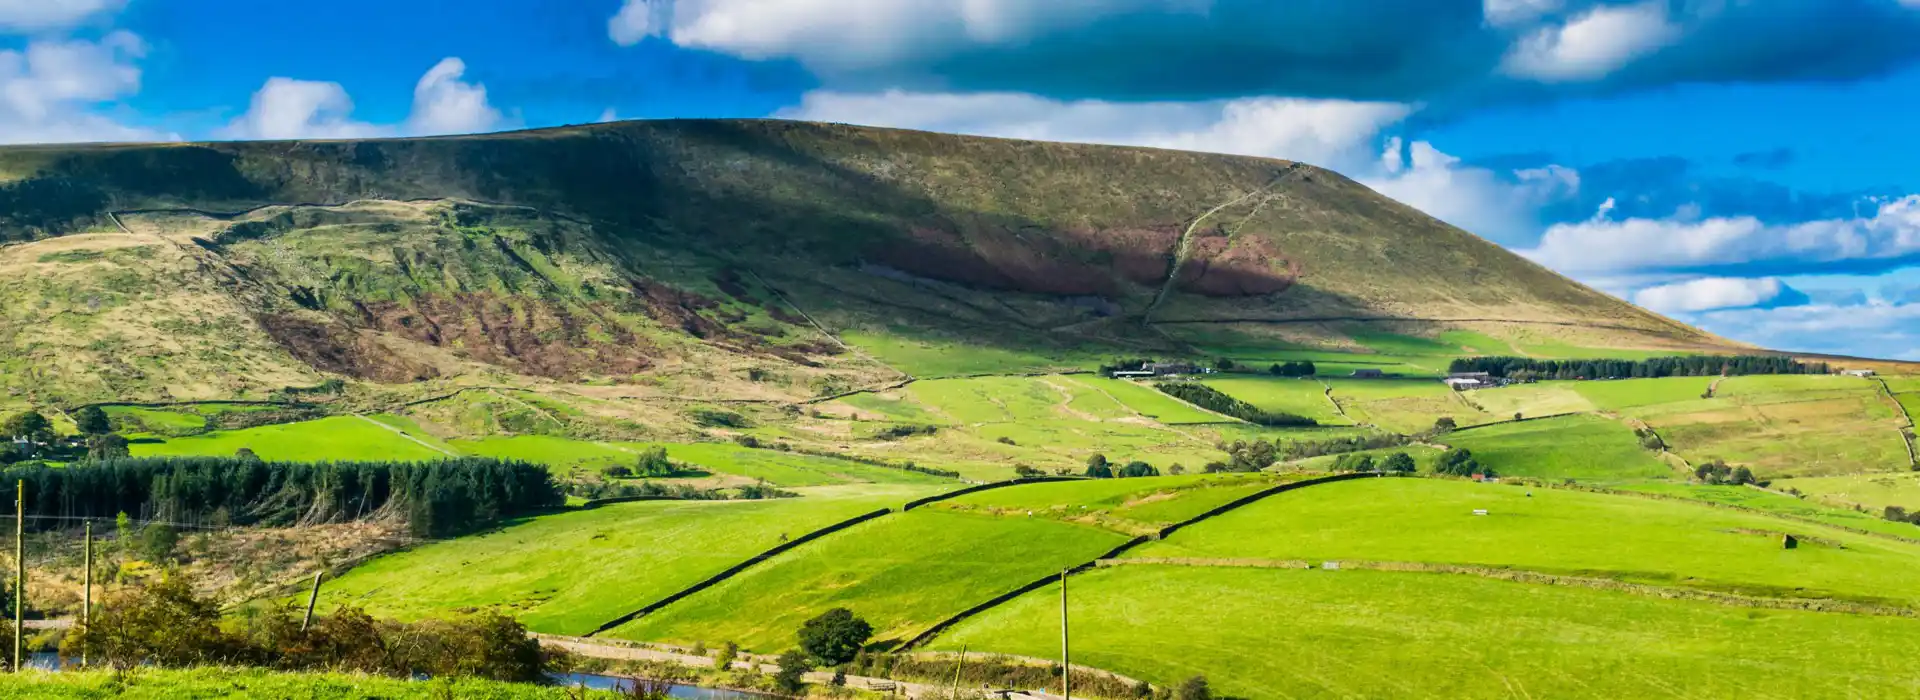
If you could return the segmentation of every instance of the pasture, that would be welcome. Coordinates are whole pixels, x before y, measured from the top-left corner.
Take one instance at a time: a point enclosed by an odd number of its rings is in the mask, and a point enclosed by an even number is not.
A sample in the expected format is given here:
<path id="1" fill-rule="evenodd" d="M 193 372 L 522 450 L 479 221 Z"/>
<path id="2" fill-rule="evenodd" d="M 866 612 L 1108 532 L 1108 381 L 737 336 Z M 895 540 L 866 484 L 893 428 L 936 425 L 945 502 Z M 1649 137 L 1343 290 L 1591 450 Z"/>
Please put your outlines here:
<path id="1" fill-rule="evenodd" d="M 1503 387 L 1475 390 L 1461 393 L 1461 397 L 1490 415 L 1511 417 L 1515 414 L 1529 417 L 1594 411 L 1597 407 L 1577 389 L 1577 382 L 1541 382 L 1529 384 L 1519 384 Z"/>
<path id="2" fill-rule="evenodd" d="M 1452 417 L 1461 427 L 1504 419 L 1486 413 L 1469 404 L 1450 388 L 1436 380 L 1416 379 L 1333 379 L 1327 381 L 1333 390 L 1332 397 L 1354 420 L 1404 434 L 1418 433 L 1430 429 L 1439 417 Z"/>
<path id="3" fill-rule="evenodd" d="M 1838 526 L 1870 531 L 1907 539 L 1920 540 L 1920 526 L 1885 520 L 1879 512 L 1866 512 L 1839 505 L 1828 505 L 1815 498 L 1801 498 L 1776 491 L 1749 487 L 1672 482 L 1645 482 L 1619 486 L 1622 490 L 1765 511 L 1791 517 L 1810 519 Z"/>
<path id="4" fill-rule="evenodd" d="M 1353 425 L 1352 421 L 1342 416 L 1327 394 L 1327 386 L 1311 379 L 1279 378 L 1252 376 L 1229 376 L 1218 378 L 1207 378 L 1206 384 L 1233 397 L 1249 403 L 1265 411 L 1287 413 L 1311 418 L 1323 425 Z"/>
<path id="5" fill-rule="evenodd" d="M 1620 380 L 1572 382 L 1571 387 L 1599 410 L 1624 410 L 1642 406 L 1699 400 L 1713 383 L 1714 377 L 1665 377 Z"/>
<path id="6" fill-rule="evenodd" d="M 1547 586 L 1442 574 L 1134 565 L 1106 567 L 1068 579 L 1074 661 L 1167 685 L 1205 674 L 1216 693 L 1250 699 L 1316 697 L 1576 698 L 1713 697 L 1765 698 L 1904 697 L 1920 692 L 1920 659 L 1909 652 L 1920 639 L 1920 620 L 1757 609 L 1570 586 Z M 1060 589 L 1053 585 L 971 618 L 937 639 L 934 648 L 1058 658 Z"/>
<path id="7" fill-rule="evenodd" d="M 917 510 L 872 521 L 809 544 L 753 568 L 721 584 L 609 632 L 612 637 L 640 640 L 680 642 L 704 641 L 710 646 L 731 640 L 755 652 L 776 653 L 790 646 L 801 623 L 833 607 L 847 607 L 874 625 L 877 640 L 904 641 L 950 615 L 1039 578 L 1089 560 L 1125 541 L 1126 537 L 1105 530 L 1040 518 L 1009 517 Z"/>
<path id="8" fill-rule="evenodd" d="M 958 512 L 986 513 L 1012 517 L 1039 517 L 1101 526 L 1131 535 L 1148 534 L 1254 492 L 1300 478 L 1304 475 L 1240 474 L 1193 474 L 1189 475 L 1042 483 L 984 491 L 933 504 L 928 508 Z"/>
<path id="9" fill-rule="evenodd" d="M 1163 393 L 1147 384 L 1094 376 L 1077 376 L 1069 378 L 1074 383 L 1110 397 L 1130 410 L 1164 425 L 1219 423 L 1236 423 L 1236 419 L 1203 410 Z"/>
<path id="10" fill-rule="evenodd" d="M 429 543 L 372 560 L 323 585 L 322 609 L 344 604 L 362 605 L 375 615 L 415 619 L 467 608 L 491 608 L 516 617 L 535 631 L 576 636 L 664 597 L 791 538 L 869 511 L 892 506 L 940 490 L 893 487 L 840 498 L 808 498 L 755 501 L 655 501 L 627 503 L 527 519 L 487 533 Z"/>
<path id="11" fill-rule="evenodd" d="M 262 459 L 288 461 L 423 461 L 443 458 L 447 455 L 409 439 L 370 420 L 354 416 L 337 416 L 317 420 L 216 432 L 182 438 L 151 438 L 134 442 L 130 447 L 133 456 L 231 456 L 241 449 L 250 449 Z"/>
<path id="12" fill-rule="evenodd" d="M 1670 477 L 1675 475 L 1674 470 L 1654 452 L 1641 447 L 1632 429 L 1619 422 L 1596 416 L 1583 414 L 1491 425 L 1436 438 L 1449 445 L 1470 450 L 1476 459 L 1503 477 L 1522 476 L 1554 479 L 1615 480 Z"/>
<path id="13" fill-rule="evenodd" d="M 1694 463 L 1718 459 L 1751 467 L 1762 479 L 1900 471 L 1911 468 L 1899 427 L 1905 423 L 1873 383 L 1857 378 L 1813 375 L 1731 377 L 1722 382 L 1715 398 L 1636 407 L 1628 411 L 1657 430 L 1672 450 Z"/>
<path id="14" fill-rule="evenodd" d="M 1435 479 L 1383 478 L 1330 484 L 1284 494 L 1235 510 L 1129 552 L 1127 557 L 1325 561 L 1352 560 L 1454 564 L 1523 569 L 1772 597 L 1845 599 L 1920 606 L 1920 581 L 1904 573 L 1920 562 L 1920 543 L 1888 540 L 1803 522 L 1679 502 L 1568 490 Z M 1804 542 L 1797 550 L 1782 550 L 1781 534 L 1793 534 Z"/>
<path id="15" fill-rule="evenodd" d="M 1845 508 L 1861 507 L 1876 515 L 1889 505 L 1920 512 L 1920 472 L 1865 474 L 1838 476 L 1786 479 L 1773 483 L 1775 489 L 1795 489 L 1818 501 Z M 1920 527 L 1908 526 L 1913 528 L 1913 536 L 1920 537 Z"/>

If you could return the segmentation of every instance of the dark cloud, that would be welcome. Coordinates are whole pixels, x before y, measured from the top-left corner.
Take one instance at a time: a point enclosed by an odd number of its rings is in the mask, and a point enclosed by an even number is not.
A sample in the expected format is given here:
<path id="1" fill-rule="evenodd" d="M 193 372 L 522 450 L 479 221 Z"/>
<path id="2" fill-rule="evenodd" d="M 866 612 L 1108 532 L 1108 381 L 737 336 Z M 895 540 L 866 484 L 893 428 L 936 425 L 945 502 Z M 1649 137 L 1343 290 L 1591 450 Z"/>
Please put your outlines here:
<path id="1" fill-rule="evenodd" d="M 1745 168 L 1767 170 L 1777 170 L 1792 164 L 1796 159 L 1796 152 L 1792 149 L 1783 147 L 1770 150 L 1738 154 L 1734 158 L 1734 163 L 1739 166 Z"/>

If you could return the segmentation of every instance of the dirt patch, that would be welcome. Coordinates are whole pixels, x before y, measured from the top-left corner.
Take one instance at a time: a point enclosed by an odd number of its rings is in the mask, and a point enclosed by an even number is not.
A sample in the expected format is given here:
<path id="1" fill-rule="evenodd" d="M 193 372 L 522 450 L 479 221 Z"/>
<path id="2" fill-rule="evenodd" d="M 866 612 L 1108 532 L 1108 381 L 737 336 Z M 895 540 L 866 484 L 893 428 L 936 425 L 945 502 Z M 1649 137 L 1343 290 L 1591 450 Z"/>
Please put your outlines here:
<path id="1" fill-rule="evenodd" d="M 1297 263 L 1286 258 L 1269 239 L 1245 235 L 1234 240 L 1220 235 L 1195 240 L 1175 282 L 1179 291 L 1213 297 L 1238 297 L 1274 294 L 1287 290 L 1300 278 L 1301 270 Z"/>

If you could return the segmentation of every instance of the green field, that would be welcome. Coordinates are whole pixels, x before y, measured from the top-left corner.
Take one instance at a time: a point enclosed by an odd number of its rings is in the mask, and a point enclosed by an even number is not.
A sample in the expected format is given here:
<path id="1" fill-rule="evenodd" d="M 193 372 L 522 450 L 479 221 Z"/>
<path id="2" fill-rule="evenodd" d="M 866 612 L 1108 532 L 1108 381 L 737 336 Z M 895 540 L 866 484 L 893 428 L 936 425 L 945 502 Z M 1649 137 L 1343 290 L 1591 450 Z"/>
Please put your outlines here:
<path id="1" fill-rule="evenodd" d="M 130 446 L 134 456 L 231 456 L 244 447 L 263 459 L 294 461 L 420 461 L 446 458 L 445 454 L 410 440 L 369 420 L 354 416 L 337 416 L 317 420 L 203 434 L 191 437 L 141 440 Z"/>
<path id="2" fill-rule="evenodd" d="M 846 330 L 838 335 L 842 340 L 866 352 L 890 367 L 920 377 L 937 378 L 969 375 L 1087 369 L 1098 366 L 1101 354 L 1047 349 L 1016 349 L 970 343 L 912 339 L 898 335 Z"/>
<path id="3" fill-rule="evenodd" d="M 1169 686 L 1205 674 L 1215 693 L 1252 699 L 1314 697 L 1581 698 L 1719 697 L 1764 698 L 1910 697 L 1920 692 L 1920 658 L 1910 652 L 1920 641 L 1920 620 L 1756 609 L 1576 587 L 1546 586 L 1440 574 L 1120 565 L 1096 570 L 1068 581 L 1074 661 Z M 1059 588 L 1042 589 L 968 620 L 936 641 L 937 648 L 1055 658 L 1059 652 Z"/>
<path id="4" fill-rule="evenodd" d="M 143 669 L 134 674 L 106 671 L 29 671 L 0 678 L 0 697 L 43 700 L 94 700 L 108 697 L 129 700 L 172 700 L 180 698 L 242 700 L 436 700 L 448 697 L 466 700 L 536 700 L 613 699 L 621 696 L 610 692 L 584 691 L 562 687 L 468 679 L 425 681 L 340 673 L 284 673 L 258 669 L 236 669 L 208 667 L 185 670 Z"/>
<path id="5" fill-rule="evenodd" d="M 1840 507 L 1863 507 L 1876 516 L 1887 506 L 1896 506 L 1913 511 L 1920 511 L 1920 472 L 1873 474 L 1786 479 L 1775 482 L 1772 486 L 1776 489 L 1795 489 L 1816 500 Z M 1916 527 L 1914 534 L 1920 537 L 1920 527 Z"/>
<path id="6" fill-rule="evenodd" d="M 1094 376 L 1077 376 L 1069 378 L 1075 383 L 1110 397 L 1131 410 L 1165 425 L 1220 423 L 1232 423 L 1235 419 L 1202 410 L 1157 390 L 1146 384 Z"/>
<path id="7" fill-rule="evenodd" d="M 373 614 L 411 619 L 467 608 L 496 608 L 516 616 L 535 631 L 579 635 L 778 544 L 782 535 L 793 538 L 831 523 L 939 490 L 889 486 L 857 497 L 717 502 L 654 501 L 613 505 L 592 510 L 537 517 L 492 532 L 428 544 L 366 562 L 323 586 L 323 610 L 344 602 L 366 606 Z"/>
<path id="8" fill-rule="evenodd" d="M 491 437 L 474 440 L 452 440 L 447 443 L 462 454 L 525 461 L 544 465 L 558 473 L 576 468 L 595 471 L 608 466 L 634 463 L 638 456 L 636 451 L 607 444 L 540 435 L 524 435 L 507 437 Z"/>
<path id="9" fill-rule="evenodd" d="M 1714 399 L 1681 400 L 1633 407 L 1625 411 L 1654 427 L 1673 451 L 1695 463 L 1718 459 L 1750 467 L 1763 478 L 1836 475 L 1909 470 L 1911 466 L 1899 427 L 1905 423 L 1873 383 L 1850 377 L 1809 375 L 1731 377 L 1723 381 Z"/>
<path id="10" fill-rule="evenodd" d="M 1895 541 L 1794 521 L 1679 502 L 1583 492 L 1430 479 L 1387 478 L 1330 484 L 1292 492 L 1238 509 L 1129 552 L 1128 557 L 1323 561 L 1341 559 L 1456 564 L 1514 568 L 1778 597 L 1815 597 L 1920 604 L 1920 581 L 1906 574 L 1920 559 L 1920 544 Z M 1780 532 L 1815 539 L 1794 550 L 1781 549 Z M 1475 516 L 1475 509 L 1489 510 L 1490 516 Z"/>
<path id="11" fill-rule="evenodd" d="M 831 536 L 753 568 L 729 581 L 610 632 L 611 636 L 639 640 L 718 643 L 732 640 L 753 651 L 776 653 L 794 644 L 794 633 L 808 619 L 835 607 L 847 607 L 874 625 L 877 640 L 904 641 L 947 616 L 1043 576 L 1089 560 L 1125 541 L 1125 536 L 1095 528 L 1040 518 L 1002 517 L 931 511 L 914 511 L 877 520 Z"/>
<path id="12" fill-rule="evenodd" d="M 102 408 L 105 413 L 127 433 L 152 433 L 166 435 L 185 435 L 204 430 L 208 424 L 206 418 L 200 414 L 157 409 L 134 407 L 111 406 Z"/>
<path id="13" fill-rule="evenodd" d="M 1460 395 L 1489 415 L 1500 417 L 1510 417 L 1516 414 L 1528 417 L 1595 411 L 1595 404 L 1579 391 L 1577 382 L 1540 382 L 1464 392 Z"/>
<path id="14" fill-rule="evenodd" d="M 1669 477 L 1675 471 L 1654 452 L 1642 448 L 1632 430 L 1619 422 L 1591 415 L 1574 415 L 1487 426 L 1438 438 L 1449 445 L 1470 450 L 1478 461 L 1494 470 L 1500 476 L 1521 476 L 1557 479 L 1612 480 Z"/>
<path id="15" fill-rule="evenodd" d="M 1920 415 L 1920 392 L 1911 392 L 1909 393 L 1902 393 L 1894 395 L 1896 400 L 1902 407 L 1911 420 L 1912 416 Z"/>
<path id="16" fill-rule="evenodd" d="M 725 443 L 663 444 L 672 460 L 712 471 L 765 481 L 778 486 L 814 486 L 863 483 L 890 484 L 913 484 L 957 488 L 961 486 L 952 479 L 899 469 L 876 466 L 848 460 L 773 450 L 748 448 Z M 635 450 L 647 445 L 632 445 Z"/>
<path id="17" fill-rule="evenodd" d="M 1571 383 L 1574 389 L 1601 410 L 1619 410 L 1648 405 L 1698 400 L 1712 384 L 1713 377 L 1667 377 L 1606 381 L 1584 381 Z"/>
<path id="18" fill-rule="evenodd" d="M 1103 527 L 1130 534 L 1145 534 L 1198 515 L 1210 509 L 1254 492 L 1300 478 L 1304 475 L 1239 474 L 1191 475 L 1044 483 L 989 490 L 934 504 L 930 508 L 950 511 L 988 513 L 1017 517 L 1038 517 L 1079 522 Z"/>
<path id="19" fill-rule="evenodd" d="M 1351 425 L 1352 421 L 1341 416 L 1337 408 L 1328 397 L 1326 386 L 1310 379 L 1293 379 L 1233 376 L 1207 379 L 1207 384 L 1222 392 L 1269 412 L 1280 412 L 1309 417 L 1324 425 Z"/>
<path id="20" fill-rule="evenodd" d="M 1354 420 L 1404 434 L 1412 434 L 1430 429 L 1439 417 L 1453 417 L 1458 425 L 1464 426 L 1509 419 L 1510 415 L 1502 417 L 1487 414 L 1468 404 L 1453 390 L 1439 381 L 1423 379 L 1335 379 L 1327 381 L 1333 388 L 1332 396 Z"/>
<path id="21" fill-rule="evenodd" d="M 1838 526 L 1871 531 L 1903 538 L 1920 540 L 1920 526 L 1886 520 L 1877 512 L 1866 512 L 1836 505 L 1828 505 L 1818 500 L 1796 497 L 1775 491 L 1741 486 L 1730 486 L 1672 482 L 1645 482 L 1619 486 L 1624 490 L 1760 510 L 1795 517 L 1811 519 Z"/>

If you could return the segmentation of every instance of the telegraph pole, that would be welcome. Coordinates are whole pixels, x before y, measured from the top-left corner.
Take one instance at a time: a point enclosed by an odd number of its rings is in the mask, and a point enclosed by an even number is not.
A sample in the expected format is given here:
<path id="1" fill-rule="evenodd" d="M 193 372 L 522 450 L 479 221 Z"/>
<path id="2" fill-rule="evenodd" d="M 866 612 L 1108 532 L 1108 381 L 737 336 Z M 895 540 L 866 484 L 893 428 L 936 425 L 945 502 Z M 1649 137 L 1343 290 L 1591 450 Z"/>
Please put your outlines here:
<path id="1" fill-rule="evenodd" d="M 1063 698 L 1071 700 L 1070 689 L 1070 679 L 1071 669 L 1068 627 L 1067 592 L 1067 582 L 1068 572 L 1063 570 L 1060 577 L 1061 585 L 1061 600 L 1062 668 L 1062 684 Z"/>
<path id="2" fill-rule="evenodd" d="M 14 583 L 14 636 L 12 654 L 12 667 L 15 672 L 20 672 L 22 659 L 22 641 L 24 634 L 24 580 L 25 576 L 24 555 L 24 479 L 18 481 L 16 489 L 16 575 Z"/>
<path id="3" fill-rule="evenodd" d="M 92 535 L 92 524 L 90 520 L 84 524 L 85 533 L 84 564 L 85 568 L 84 585 L 83 612 L 81 622 L 82 635 L 81 640 L 81 666 L 86 666 L 88 662 L 88 638 L 90 634 L 93 579 L 94 572 L 93 557 L 94 539 Z"/>

